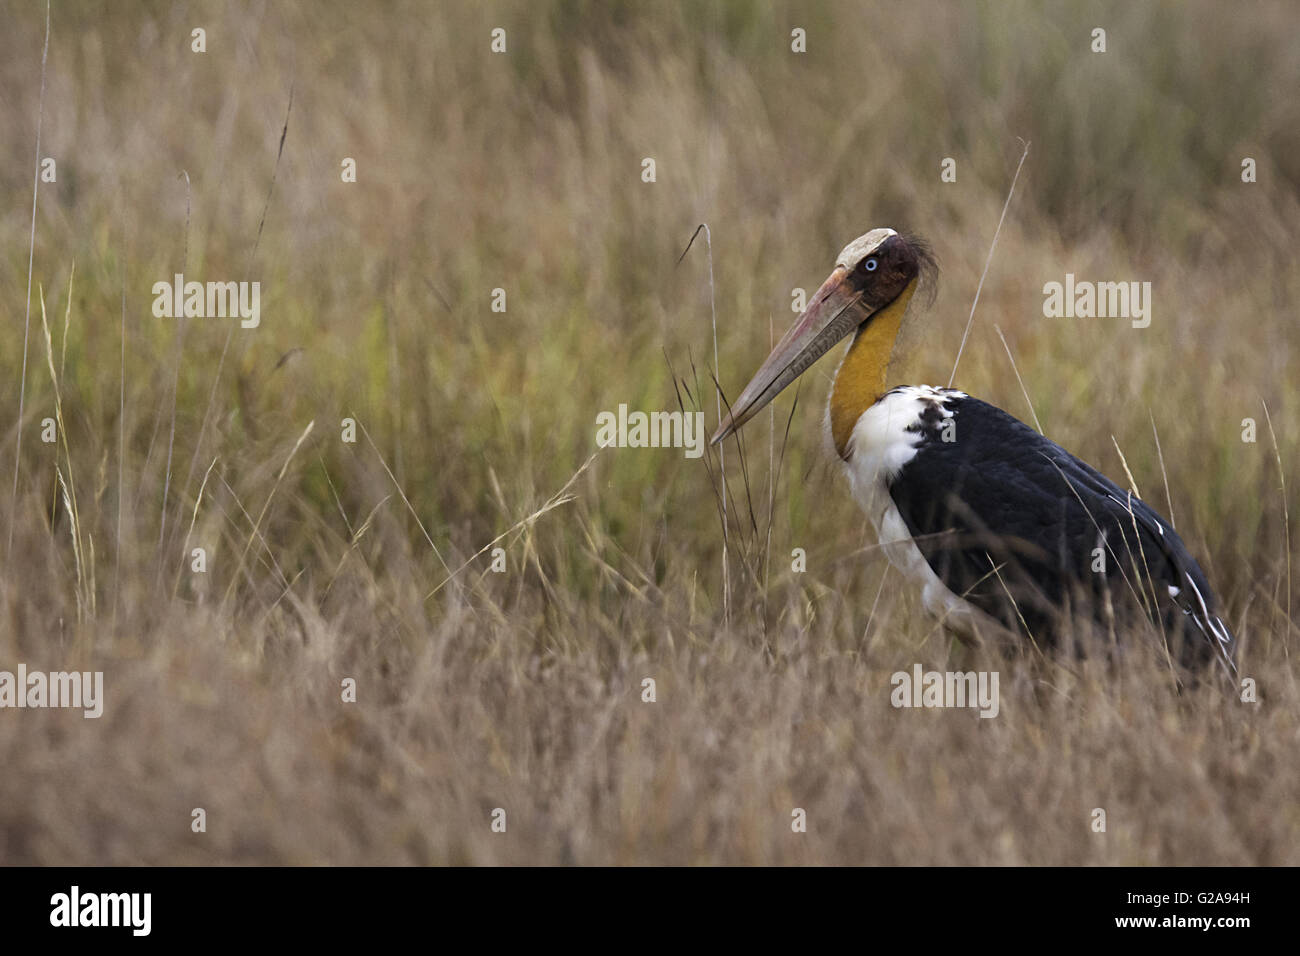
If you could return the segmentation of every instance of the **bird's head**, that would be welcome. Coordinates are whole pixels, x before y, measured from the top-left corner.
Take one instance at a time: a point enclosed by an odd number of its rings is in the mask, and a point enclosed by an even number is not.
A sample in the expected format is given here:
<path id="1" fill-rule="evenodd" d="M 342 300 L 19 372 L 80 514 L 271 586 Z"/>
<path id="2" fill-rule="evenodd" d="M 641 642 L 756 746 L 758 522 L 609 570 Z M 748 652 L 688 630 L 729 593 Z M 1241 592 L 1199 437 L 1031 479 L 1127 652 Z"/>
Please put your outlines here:
<path id="1" fill-rule="evenodd" d="M 735 401 L 710 442 L 719 443 L 753 417 L 829 349 L 896 303 L 904 308 L 917 284 L 934 272 L 934 260 L 926 244 L 917 238 L 904 236 L 889 228 L 877 228 L 853 240 L 840 252 L 833 271 L 809 301 L 808 306 L 783 337 Z"/>

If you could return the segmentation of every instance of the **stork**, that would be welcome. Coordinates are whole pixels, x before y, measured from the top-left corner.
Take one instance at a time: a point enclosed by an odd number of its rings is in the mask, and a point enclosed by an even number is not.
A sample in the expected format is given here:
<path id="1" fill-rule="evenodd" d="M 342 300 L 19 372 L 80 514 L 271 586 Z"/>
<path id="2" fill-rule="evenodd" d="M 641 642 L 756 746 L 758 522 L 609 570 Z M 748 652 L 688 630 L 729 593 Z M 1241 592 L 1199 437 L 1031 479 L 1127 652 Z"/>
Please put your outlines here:
<path id="1" fill-rule="evenodd" d="M 833 271 L 734 402 L 710 441 L 713 445 L 732 435 L 835 344 L 852 337 L 833 379 L 826 418 L 829 440 L 848 477 L 852 494 L 871 520 L 889 562 L 920 587 L 924 605 L 967 642 L 1013 633 L 1038 645 L 1056 645 L 1072 613 L 1123 632 L 1126 612 L 1139 612 L 1155 624 L 1183 664 L 1197 665 L 1212 657 L 1234 672 L 1235 645 L 1206 577 L 1170 523 L 1138 497 L 1003 410 L 955 389 L 930 386 L 888 386 L 889 362 L 914 293 L 937 269 L 925 242 L 882 227 L 852 240 L 839 254 Z"/>

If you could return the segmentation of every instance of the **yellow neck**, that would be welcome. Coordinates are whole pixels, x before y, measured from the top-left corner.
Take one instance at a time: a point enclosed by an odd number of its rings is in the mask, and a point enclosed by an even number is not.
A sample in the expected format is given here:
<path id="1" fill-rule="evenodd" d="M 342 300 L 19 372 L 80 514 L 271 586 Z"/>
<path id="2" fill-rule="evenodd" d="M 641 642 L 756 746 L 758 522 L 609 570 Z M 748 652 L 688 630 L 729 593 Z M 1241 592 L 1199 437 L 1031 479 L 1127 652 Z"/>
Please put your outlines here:
<path id="1" fill-rule="evenodd" d="M 841 458 L 847 459 L 848 443 L 858 419 L 886 391 L 887 373 L 892 352 L 903 318 L 917 283 L 914 279 L 893 302 L 875 314 L 858 330 L 835 377 L 830 398 L 830 414 L 832 435 L 836 449 Z"/>

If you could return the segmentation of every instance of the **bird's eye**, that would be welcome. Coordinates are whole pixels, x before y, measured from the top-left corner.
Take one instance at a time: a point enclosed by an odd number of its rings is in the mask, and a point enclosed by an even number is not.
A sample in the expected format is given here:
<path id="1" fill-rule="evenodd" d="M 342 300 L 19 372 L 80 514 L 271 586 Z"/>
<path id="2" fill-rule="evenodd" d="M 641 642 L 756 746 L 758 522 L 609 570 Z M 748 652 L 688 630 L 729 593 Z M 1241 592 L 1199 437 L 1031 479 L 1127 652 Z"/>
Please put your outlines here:
<path id="1" fill-rule="evenodd" d="M 876 270 L 878 265 L 878 260 L 874 257 L 870 257 L 865 259 L 862 265 L 863 269 L 868 272 L 872 272 Z"/>

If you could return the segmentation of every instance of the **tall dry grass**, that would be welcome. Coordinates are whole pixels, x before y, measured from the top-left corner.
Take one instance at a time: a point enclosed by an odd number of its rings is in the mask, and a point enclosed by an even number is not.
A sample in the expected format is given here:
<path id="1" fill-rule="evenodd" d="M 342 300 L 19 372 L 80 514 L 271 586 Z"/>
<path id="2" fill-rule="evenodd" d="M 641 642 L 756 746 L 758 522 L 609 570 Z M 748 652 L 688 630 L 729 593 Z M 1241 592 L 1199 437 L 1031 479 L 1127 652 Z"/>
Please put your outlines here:
<path id="1" fill-rule="evenodd" d="M 11 863 L 1298 863 L 1294 590 L 1296 482 L 1300 202 L 1297 12 L 1290 5 L 1150 4 L 595 4 L 53 4 L 40 147 L 59 172 L 37 195 L 23 422 L 20 395 L 44 7 L 4 2 L 0 57 L 5 256 L 0 260 L 3 525 L 1 668 L 104 670 L 107 704 L 99 721 L 62 711 L 0 710 L 0 861 Z M 876 225 L 912 229 L 930 238 L 945 269 L 936 304 L 910 327 L 898 380 L 946 383 L 1021 145 L 1033 144 L 986 280 L 956 384 L 1031 421 L 1124 484 L 1119 446 L 1144 497 L 1168 512 L 1220 591 L 1261 702 L 1247 706 L 1213 683 L 1176 693 L 1160 660 L 1137 655 L 1121 669 L 960 653 L 887 567 L 821 443 L 829 359 L 807 374 L 782 448 L 792 397 L 745 429 L 748 490 L 732 445 L 727 456 L 731 605 L 724 621 L 716 458 L 691 462 L 675 451 L 595 449 L 597 411 L 676 408 L 682 379 L 712 421 L 712 336 L 707 261 L 700 246 L 674 263 L 699 222 L 711 226 L 721 384 L 736 391 L 790 319 L 791 289 L 819 283 L 843 242 Z M 999 669 L 999 717 L 891 708 L 889 674 L 915 664 Z M 190 278 L 262 282 L 262 326 L 153 318 L 151 285 L 182 270 Z M 1153 324 L 1043 318 L 1041 287 L 1065 275 L 1153 282 Z M 500 536 L 508 571 L 494 574 L 484 547 Z M 508 53 L 489 54 L 489 30 L 507 29 Z M 1108 53 L 1088 52 L 1092 27 L 1107 28 Z M 1258 160 L 1259 183 L 1240 182 L 1241 157 Z M 40 441 L 43 418 L 61 417 L 56 444 Z M 808 30 L 808 54 L 789 52 L 793 27 Z M 357 159 L 358 183 L 340 182 L 342 157 Z M 191 573 L 188 554 L 206 547 L 208 573 Z M 792 808 L 808 811 L 808 833 L 791 833 Z M 339 439 L 345 417 L 360 422 L 355 445 Z M 189 52 L 196 26 L 207 30 L 208 53 Z M 958 160 L 957 183 L 939 181 L 946 156 Z M 656 159 L 658 182 L 641 183 L 642 158 Z M 807 550 L 807 573 L 791 572 L 791 549 Z M 207 833 L 190 831 L 194 807 L 208 811 Z M 1090 829 L 1094 807 L 1108 810 L 1106 834 Z"/>

